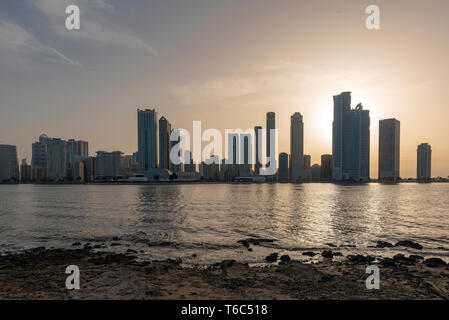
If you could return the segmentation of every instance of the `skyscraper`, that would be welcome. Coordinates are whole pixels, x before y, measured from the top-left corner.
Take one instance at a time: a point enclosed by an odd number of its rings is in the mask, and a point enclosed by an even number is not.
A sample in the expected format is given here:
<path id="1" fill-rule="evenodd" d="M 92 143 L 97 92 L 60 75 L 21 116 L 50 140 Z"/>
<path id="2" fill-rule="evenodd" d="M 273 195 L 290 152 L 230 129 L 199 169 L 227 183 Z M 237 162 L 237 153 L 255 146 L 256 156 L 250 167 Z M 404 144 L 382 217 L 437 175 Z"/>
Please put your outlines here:
<path id="1" fill-rule="evenodd" d="M 332 172 L 333 164 L 332 155 L 326 154 L 321 156 L 321 165 L 320 180 L 323 181 L 331 181 L 332 179 Z"/>
<path id="2" fill-rule="evenodd" d="M 304 155 L 303 160 L 304 180 L 308 181 L 312 180 L 312 176 L 311 161 L 311 156 L 309 155 Z"/>
<path id="3" fill-rule="evenodd" d="M 417 153 L 417 177 L 418 181 L 430 181 L 431 177 L 431 155 L 432 151 L 431 146 L 427 143 L 423 143 L 418 146 Z"/>
<path id="4" fill-rule="evenodd" d="M 260 174 L 261 163 L 261 159 L 258 158 L 263 156 L 262 155 L 262 154 L 259 155 L 260 150 L 259 148 L 259 144 L 261 144 L 261 140 L 262 128 L 261 126 L 257 126 L 254 128 L 255 134 L 255 159 L 254 174 L 257 176 L 261 175 Z"/>
<path id="5" fill-rule="evenodd" d="M 20 167 L 20 181 L 23 183 L 27 183 L 31 182 L 31 165 L 27 164 L 27 159 L 25 158 L 23 158 Z"/>
<path id="6" fill-rule="evenodd" d="M 273 112 L 268 112 L 266 115 L 266 138 L 267 136 L 266 143 L 266 150 L 267 160 L 266 167 L 269 167 L 274 166 L 275 171 L 277 169 L 276 160 L 276 154 L 272 155 L 273 160 L 271 161 L 275 163 L 273 163 L 269 160 L 272 152 L 275 153 L 276 151 L 275 139 L 271 139 L 274 138 L 271 133 L 271 129 L 272 130 L 276 129 L 275 118 L 275 113 Z M 273 175 L 271 178 L 275 177 Z"/>
<path id="7" fill-rule="evenodd" d="M 304 130 L 303 119 L 302 115 L 298 111 L 291 116 L 290 139 L 290 177 L 291 181 L 296 182 L 302 181 L 304 178 L 304 165 L 303 167 L 304 156 L 303 152 L 304 148 Z"/>
<path id="8" fill-rule="evenodd" d="M 249 177 L 251 174 L 252 152 L 252 135 L 250 134 L 240 134 L 240 155 L 239 172 L 239 176 L 242 177 Z"/>
<path id="9" fill-rule="evenodd" d="M 142 173 L 149 178 L 152 174 L 151 170 L 158 167 L 158 119 L 157 113 L 154 109 L 138 110 L 138 154 L 139 172 Z"/>
<path id="10" fill-rule="evenodd" d="M 79 140 L 69 139 L 67 142 L 67 166 L 71 168 L 73 167 L 75 163 L 81 162 L 88 158 L 89 154 L 88 153 L 88 142 Z"/>
<path id="11" fill-rule="evenodd" d="M 169 121 L 163 116 L 159 119 L 159 168 L 170 169 L 170 143 L 171 125 Z"/>
<path id="12" fill-rule="evenodd" d="M 53 138 L 48 140 L 47 145 L 47 179 L 51 181 L 60 181 L 65 179 L 67 171 L 67 163 L 66 159 L 67 153 L 67 144 L 64 140 L 57 138 Z"/>
<path id="13" fill-rule="evenodd" d="M 369 181 L 370 158 L 370 119 L 368 110 L 363 110 L 362 104 L 358 104 L 354 109 L 351 109 L 351 92 L 344 92 L 339 95 L 334 96 L 333 146 L 333 179 L 340 181 L 344 180 L 361 181 Z"/>
<path id="14" fill-rule="evenodd" d="M 288 154 L 283 152 L 279 154 L 279 164 L 278 177 L 278 181 L 282 181 L 285 182 L 289 180 L 289 168 L 288 164 L 289 162 L 289 158 Z"/>
<path id="15" fill-rule="evenodd" d="M 394 182 L 399 179 L 400 157 L 400 122 L 392 117 L 392 119 L 379 120 L 379 150 L 378 173 L 379 181 L 389 181 Z"/>
<path id="16" fill-rule="evenodd" d="M 19 172 L 17 154 L 17 150 L 16 146 L 8 145 L 0 145 L 0 183 L 17 183 L 19 180 Z"/>

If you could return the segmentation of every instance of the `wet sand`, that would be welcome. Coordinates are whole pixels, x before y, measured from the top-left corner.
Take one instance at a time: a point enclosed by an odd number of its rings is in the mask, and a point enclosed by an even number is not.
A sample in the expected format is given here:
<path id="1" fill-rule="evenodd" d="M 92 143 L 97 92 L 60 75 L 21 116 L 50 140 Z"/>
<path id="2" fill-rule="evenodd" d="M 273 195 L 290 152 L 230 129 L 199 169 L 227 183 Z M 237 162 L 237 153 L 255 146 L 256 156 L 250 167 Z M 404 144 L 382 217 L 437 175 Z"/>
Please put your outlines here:
<path id="1" fill-rule="evenodd" d="M 242 299 L 449 299 L 449 265 L 434 265 L 407 258 L 381 260 L 359 256 L 349 256 L 340 262 L 324 258 L 319 263 L 307 264 L 297 261 L 277 262 L 263 266 L 252 267 L 233 261 L 224 261 L 215 265 L 197 267 L 183 266 L 181 261 L 171 260 L 156 262 L 139 262 L 131 255 L 115 254 L 82 249 L 73 250 L 36 248 L 21 254 L 11 254 L 0 257 L 0 299 L 233 299 L 237 300 Z M 66 277 L 65 270 L 68 265 L 78 265 L 81 275 L 81 290 L 68 290 L 65 286 Z M 377 264 L 380 269 L 380 290 L 368 290 L 365 285 L 367 265 Z"/>

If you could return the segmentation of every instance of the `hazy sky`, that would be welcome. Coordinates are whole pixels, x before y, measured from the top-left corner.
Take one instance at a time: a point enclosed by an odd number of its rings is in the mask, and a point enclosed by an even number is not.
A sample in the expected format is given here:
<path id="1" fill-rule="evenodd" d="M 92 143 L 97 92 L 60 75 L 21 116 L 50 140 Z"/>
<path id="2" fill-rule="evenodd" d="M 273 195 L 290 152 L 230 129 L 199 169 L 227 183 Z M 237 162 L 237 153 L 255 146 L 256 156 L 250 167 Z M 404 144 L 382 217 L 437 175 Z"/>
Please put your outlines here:
<path id="1" fill-rule="evenodd" d="M 152 107 L 167 117 L 173 126 L 192 130 L 192 120 L 202 120 L 203 128 L 248 128 L 265 124 L 266 111 L 275 111 L 281 151 L 289 152 L 290 115 L 297 111 L 303 113 L 305 125 L 305 153 L 312 155 L 312 163 L 320 163 L 320 154 L 331 153 L 333 96 L 343 91 L 353 91 L 353 106 L 361 102 L 371 115 L 371 177 L 377 177 L 378 138 L 378 120 L 393 117 L 401 120 L 401 177 L 416 176 L 416 148 L 419 143 L 429 142 L 433 150 L 433 175 L 449 176 L 449 0 L 332 1 L 236 0 L 32 0 L 10 1 L 2 0 L 0 4 L 0 142 L 17 145 L 20 158 L 31 158 L 31 145 L 42 132 L 52 137 L 71 138 L 87 140 L 92 154 L 97 150 L 135 152 L 137 148 L 136 108 Z M 65 6 L 76 3 L 81 8 L 81 31 L 68 31 L 65 27 Z M 380 6 L 381 30 L 370 31 L 365 28 L 365 8 L 372 4 Z"/>

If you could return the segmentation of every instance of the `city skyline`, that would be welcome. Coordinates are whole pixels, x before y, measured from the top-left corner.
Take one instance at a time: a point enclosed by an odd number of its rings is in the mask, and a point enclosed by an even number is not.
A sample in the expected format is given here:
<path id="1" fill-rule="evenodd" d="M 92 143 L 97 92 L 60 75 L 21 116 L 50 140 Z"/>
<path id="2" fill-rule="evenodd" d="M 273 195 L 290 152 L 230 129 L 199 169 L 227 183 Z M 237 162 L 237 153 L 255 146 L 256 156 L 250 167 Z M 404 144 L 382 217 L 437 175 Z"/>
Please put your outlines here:
<path id="1" fill-rule="evenodd" d="M 164 3 L 136 1 L 127 4 L 101 0 L 93 2 L 71 1 L 80 5 L 85 20 L 79 33 L 66 31 L 63 26 L 65 1 L 54 1 L 50 7 L 44 1 L 2 3 L 0 16 L 2 51 L 0 58 L 0 88 L 2 116 L 0 120 L 0 142 L 18 146 L 18 158 L 32 158 L 29 143 L 42 133 L 52 136 L 89 140 L 91 150 L 120 150 L 129 155 L 138 149 L 134 113 L 137 104 L 155 107 L 177 127 L 191 129 L 192 120 L 202 120 L 205 128 L 248 128 L 264 124 L 266 111 L 275 111 L 279 130 L 279 152 L 289 152 L 289 120 L 293 112 L 300 112 L 304 118 L 304 151 L 312 156 L 312 163 L 319 163 L 320 156 L 332 151 L 332 95 L 350 89 L 356 106 L 360 101 L 371 113 L 370 177 L 378 177 L 378 120 L 394 117 L 401 121 L 401 177 L 416 176 L 416 146 L 423 142 L 429 142 L 434 150 L 432 168 L 434 176 L 447 176 L 449 171 L 449 146 L 445 140 L 448 133 L 449 108 L 447 108 L 448 62 L 445 56 L 449 46 L 444 32 L 449 24 L 443 12 L 449 5 L 446 1 L 377 1 L 382 13 L 381 31 L 367 31 L 364 25 L 365 5 L 356 1 L 336 1 L 325 6 L 312 2 L 282 1 L 283 10 L 276 10 L 279 5 L 265 1 L 256 6 L 245 3 L 233 4 L 221 2 L 178 4 L 176 8 Z M 175 13 L 179 10 L 190 13 L 180 17 Z M 415 23 L 403 23 L 399 21 L 420 21 Z M 240 19 L 233 18 L 237 11 Z"/>

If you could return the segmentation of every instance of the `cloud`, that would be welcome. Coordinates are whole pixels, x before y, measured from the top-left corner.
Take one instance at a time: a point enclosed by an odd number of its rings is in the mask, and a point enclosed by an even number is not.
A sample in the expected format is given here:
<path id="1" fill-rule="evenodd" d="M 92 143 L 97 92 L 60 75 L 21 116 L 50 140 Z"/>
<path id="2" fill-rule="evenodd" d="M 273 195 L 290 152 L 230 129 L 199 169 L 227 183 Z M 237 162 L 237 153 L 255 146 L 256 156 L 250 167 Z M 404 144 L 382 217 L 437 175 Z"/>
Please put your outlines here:
<path id="1" fill-rule="evenodd" d="M 42 43 L 22 27 L 16 24 L 5 21 L 0 19 L 0 44 L 1 42 L 0 51 L 2 57 L 8 58 L 7 62 L 11 63 L 14 59 L 16 63 L 25 61 L 28 58 L 41 58 L 45 60 L 79 66 L 79 63 L 69 58 L 55 48 Z"/>
<path id="2" fill-rule="evenodd" d="M 59 36 L 78 41 L 89 41 L 94 44 L 99 45 L 112 45 L 143 50 L 154 56 L 160 55 L 153 47 L 138 37 L 116 29 L 116 25 L 112 23 L 112 18 L 106 19 L 105 15 L 114 13 L 114 6 L 104 0 L 30 0 L 30 3 L 46 16 L 50 22 L 52 31 Z M 69 5 L 76 5 L 80 8 L 81 16 L 81 26 L 80 30 L 70 31 L 65 28 L 65 8 Z"/>

